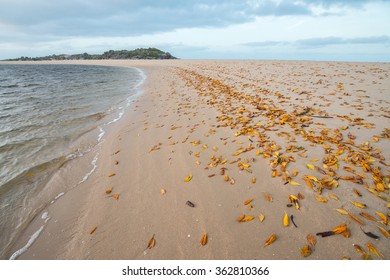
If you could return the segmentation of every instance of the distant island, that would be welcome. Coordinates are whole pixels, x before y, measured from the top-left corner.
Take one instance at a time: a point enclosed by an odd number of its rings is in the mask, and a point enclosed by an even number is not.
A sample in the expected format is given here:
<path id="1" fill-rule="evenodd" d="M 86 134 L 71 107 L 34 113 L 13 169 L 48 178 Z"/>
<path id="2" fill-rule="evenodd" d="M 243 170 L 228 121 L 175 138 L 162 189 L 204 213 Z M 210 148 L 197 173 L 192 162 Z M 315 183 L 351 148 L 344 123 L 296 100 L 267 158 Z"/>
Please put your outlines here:
<path id="1" fill-rule="evenodd" d="M 41 57 L 27 57 L 23 56 L 19 58 L 13 59 L 8 59 L 5 61 L 32 61 L 55 60 L 94 60 L 117 59 L 177 59 L 168 52 L 164 52 L 156 48 L 138 48 L 134 50 L 121 50 L 117 51 L 111 50 L 107 51 L 102 54 L 90 54 L 86 53 L 69 55 L 65 54 L 45 56 Z"/>

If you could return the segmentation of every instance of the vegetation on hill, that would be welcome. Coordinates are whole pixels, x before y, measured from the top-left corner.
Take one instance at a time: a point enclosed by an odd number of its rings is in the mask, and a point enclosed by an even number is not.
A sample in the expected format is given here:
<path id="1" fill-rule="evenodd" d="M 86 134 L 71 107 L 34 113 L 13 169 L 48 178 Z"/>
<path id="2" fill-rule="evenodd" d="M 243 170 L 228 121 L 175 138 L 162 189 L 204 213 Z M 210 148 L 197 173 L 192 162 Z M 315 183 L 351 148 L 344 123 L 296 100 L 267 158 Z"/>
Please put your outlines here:
<path id="1" fill-rule="evenodd" d="M 32 58 L 23 56 L 19 58 L 13 59 L 8 59 L 8 61 L 31 61 L 54 60 L 93 60 L 116 59 L 177 59 L 168 52 L 164 52 L 156 48 L 140 48 L 133 50 L 118 50 L 120 51 L 111 50 L 107 51 L 100 55 L 98 54 L 90 54 L 86 53 L 69 55 L 64 54 L 39 57 Z"/>

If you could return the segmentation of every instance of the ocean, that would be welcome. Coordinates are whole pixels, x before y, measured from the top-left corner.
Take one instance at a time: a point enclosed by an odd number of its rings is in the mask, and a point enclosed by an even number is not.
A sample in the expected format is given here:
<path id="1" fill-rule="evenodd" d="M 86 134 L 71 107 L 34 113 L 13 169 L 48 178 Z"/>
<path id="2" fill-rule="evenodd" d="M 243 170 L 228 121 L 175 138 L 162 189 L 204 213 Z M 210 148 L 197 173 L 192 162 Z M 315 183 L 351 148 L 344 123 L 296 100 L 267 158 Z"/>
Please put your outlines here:
<path id="1" fill-rule="evenodd" d="M 141 91 L 140 87 L 146 77 L 140 69 L 115 67 L 74 65 L 0 65 L 0 233 L 0 259 L 8 258 L 12 252 L 8 250 L 36 215 L 50 203 L 55 202 L 66 190 L 65 185 L 56 197 L 49 198 L 41 193 L 43 188 L 55 171 L 69 161 L 93 152 L 93 148 L 104 140 L 104 135 L 107 127 L 120 119 Z M 95 169 L 97 157 L 95 156 L 90 169 L 80 178 L 79 183 L 84 182 Z M 94 141 L 78 143 L 78 139 L 91 132 L 96 136 Z"/>

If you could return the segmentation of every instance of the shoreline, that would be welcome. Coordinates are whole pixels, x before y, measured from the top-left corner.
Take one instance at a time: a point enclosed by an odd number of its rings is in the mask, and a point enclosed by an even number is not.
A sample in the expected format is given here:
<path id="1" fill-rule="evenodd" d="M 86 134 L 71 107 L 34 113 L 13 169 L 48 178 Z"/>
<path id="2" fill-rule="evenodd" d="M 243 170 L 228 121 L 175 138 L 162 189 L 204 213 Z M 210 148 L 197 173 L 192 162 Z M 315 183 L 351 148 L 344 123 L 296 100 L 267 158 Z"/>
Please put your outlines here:
<path id="1" fill-rule="evenodd" d="M 108 129 L 100 151 L 95 172 L 79 187 L 71 190 L 48 207 L 49 219 L 40 235 L 20 259 L 304 259 L 299 250 L 307 243 L 306 235 L 331 229 L 345 222 L 352 233 L 348 239 L 341 236 L 317 237 L 317 244 L 308 259 L 339 259 L 346 257 L 362 259 L 351 244 L 363 246 L 370 242 L 389 260 L 390 254 L 386 238 L 377 230 L 376 224 L 388 230 L 388 226 L 363 219 L 357 209 L 350 205 L 349 200 L 364 202 L 367 206 L 366 212 L 373 216 L 378 212 L 387 213 L 386 203 L 367 191 L 372 185 L 370 178 L 366 179 L 368 187 L 338 179 L 339 186 L 324 190 L 322 195 L 315 194 L 301 178 L 303 174 L 323 176 L 306 168 L 308 163 L 322 168 L 321 161 L 326 155 L 321 144 L 308 143 L 292 133 L 296 124 L 286 116 L 285 120 L 274 112 L 301 110 L 308 106 L 315 109 L 306 121 L 299 124 L 308 125 L 316 134 L 329 126 L 331 132 L 336 128 L 349 126 L 340 132 L 347 138 L 348 132 L 357 137 L 355 146 L 368 141 L 389 161 L 388 139 L 380 138 L 373 142 L 373 135 L 379 135 L 390 123 L 382 114 L 388 114 L 389 100 L 387 96 L 389 65 L 384 63 L 298 62 L 262 61 L 179 61 L 98 61 L 101 65 L 118 66 L 135 65 L 148 72 L 148 78 L 143 85 L 143 93 L 131 106 L 134 110 L 127 112 L 121 120 Z M 277 150 L 270 148 L 270 157 L 266 157 L 267 147 L 272 141 L 281 146 L 279 153 L 284 156 L 293 156 L 295 162 L 288 163 L 289 174 L 296 170 L 300 174 L 284 184 L 283 175 L 273 178 L 269 162 Z M 349 217 L 335 212 L 335 208 L 344 208 L 365 222 L 364 229 L 380 236 L 379 240 L 369 239 L 359 228 L 359 224 Z M 40 227 L 43 219 L 38 215 L 13 248 L 21 248 Z M 63 183 L 85 164 L 68 164 L 63 172 L 52 178 L 54 184 Z M 289 194 L 305 196 L 300 202 L 300 210 L 287 207 Z M 299 157 L 296 152 L 287 152 L 289 145 L 298 146 L 293 137 L 304 147 L 307 158 Z M 283 225 L 284 210 L 295 218 L 298 228 Z M 262 97 L 256 104 L 266 102 L 261 114 L 254 109 L 253 93 Z M 354 123 L 340 116 L 350 112 L 355 119 L 363 113 L 366 120 Z M 276 234 L 278 240 L 263 249 L 263 243 L 272 234 Z M 243 126 L 258 127 L 259 135 L 241 131 Z M 255 217 L 251 221 L 240 223 L 236 220 L 242 214 Z M 376 161 L 371 166 L 378 165 L 387 177 L 389 168 Z M 155 236 L 155 248 L 146 249 L 151 236 Z M 203 247 L 200 242 L 204 231 L 208 236 L 208 243 Z M 271 126 L 272 118 L 265 118 L 263 114 L 275 114 L 275 123 Z M 363 197 L 355 197 L 352 188 L 357 188 Z M 315 200 L 318 196 L 327 198 L 326 204 Z M 345 166 L 341 158 L 347 156 L 346 150 L 340 157 L 340 165 Z M 272 203 L 265 198 L 265 192 L 273 197 Z M 329 199 L 329 193 L 337 195 L 338 200 Z M 343 176 L 347 176 L 341 167 L 336 172 Z M 388 184 L 382 195 L 388 199 Z M 190 173 L 192 177 L 188 183 L 183 181 Z M 317 118 L 312 115 L 329 116 L 333 118 Z M 226 168 L 226 174 L 220 176 L 221 168 Z M 191 201 L 196 207 L 189 207 L 186 201 Z M 265 218 L 262 223 L 258 218 L 261 213 Z M 225 123 L 221 118 L 222 114 L 227 117 Z M 230 180 L 224 181 L 224 175 L 228 175 Z M 105 193 L 112 186 L 112 194 Z M 376 127 L 365 125 L 374 122 Z M 318 163 L 308 161 L 318 158 Z M 238 162 L 230 163 L 240 157 Z"/>

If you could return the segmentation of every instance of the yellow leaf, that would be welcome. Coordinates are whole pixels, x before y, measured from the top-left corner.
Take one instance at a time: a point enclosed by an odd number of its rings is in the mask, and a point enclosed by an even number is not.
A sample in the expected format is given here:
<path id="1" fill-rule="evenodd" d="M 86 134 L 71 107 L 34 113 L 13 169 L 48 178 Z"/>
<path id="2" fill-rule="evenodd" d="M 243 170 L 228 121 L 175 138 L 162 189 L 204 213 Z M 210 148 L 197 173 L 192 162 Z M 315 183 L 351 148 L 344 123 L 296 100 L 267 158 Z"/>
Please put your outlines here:
<path id="1" fill-rule="evenodd" d="M 160 194 L 163 195 L 167 194 L 166 193 L 166 190 L 162 188 L 160 190 Z"/>
<path id="2" fill-rule="evenodd" d="M 283 220 L 283 224 L 285 227 L 289 226 L 289 219 L 287 213 L 285 212 Z"/>
<path id="3" fill-rule="evenodd" d="M 301 186 L 299 185 L 302 185 L 297 182 L 291 180 L 289 183 L 292 185 Z"/>
<path id="4" fill-rule="evenodd" d="M 200 161 L 196 161 L 195 164 L 200 165 L 202 163 Z"/>
<path id="5" fill-rule="evenodd" d="M 343 215 L 348 215 L 348 212 L 346 210 L 342 209 L 335 209 L 336 211 Z"/>
<path id="6" fill-rule="evenodd" d="M 226 174 L 224 177 L 224 179 L 226 182 L 229 181 L 229 176 Z"/>
<path id="7" fill-rule="evenodd" d="M 254 177 L 252 177 L 252 180 L 251 180 L 253 184 L 256 183 L 256 178 Z"/>
<path id="8" fill-rule="evenodd" d="M 353 244 L 354 249 L 358 252 L 364 255 L 368 254 L 358 245 L 356 244 Z"/>
<path id="9" fill-rule="evenodd" d="M 96 231 L 97 227 L 98 226 L 93 227 L 89 232 L 89 234 L 92 234 Z"/>
<path id="10" fill-rule="evenodd" d="M 365 206 L 367 205 L 363 204 L 357 202 L 351 201 L 351 203 L 355 206 L 363 209 L 367 207 Z"/>
<path id="11" fill-rule="evenodd" d="M 314 170 L 315 166 L 314 168 L 314 165 L 310 164 L 306 164 L 306 167 L 311 170 Z"/>
<path id="12" fill-rule="evenodd" d="M 325 203 L 328 201 L 326 198 L 322 197 L 316 197 L 316 200 L 320 202 Z"/>
<path id="13" fill-rule="evenodd" d="M 207 236 L 206 232 L 205 232 L 202 237 L 201 241 L 201 245 L 204 246 L 207 244 L 208 237 Z"/>
<path id="14" fill-rule="evenodd" d="M 253 220 L 255 218 L 253 216 L 247 215 L 249 216 L 245 216 L 242 220 L 242 222 L 248 222 Z"/>
<path id="15" fill-rule="evenodd" d="M 385 229 L 383 227 L 377 226 L 378 228 L 386 238 L 390 238 L 390 233 Z"/>
<path id="16" fill-rule="evenodd" d="M 112 177 L 116 175 L 115 173 L 112 173 L 108 174 L 108 177 Z"/>
<path id="17" fill-rule="evenodd" d="M 316 158 L 314 158 L 310 160 L 310 162 L 314 162 L 313 163 L 318 161 L 318 159 Z"/>
<path id="18" fill-rule="evenodd" d="M 191 180 L 193 176 L 190 174 L 188 175 L 190 176 L 185 177 L 184 182 L 187 182 L 191 181 Z"/>
<path id="19" fill-rule="evenodd" d="M 307 257 L 310 256 L 311 252 L 311 249 L 309 245 L 305 245 L 301 250 L 301 254 L 303 257 Z"/>
<path id="20" fill-rule="evenodd" d="M 292 177 L 296 177 L 298 174 L 299 173 L 298 170 L 294 170 L 292 173 Z"/>
<path id="21" fill-rule="evenodd" d="M 334 200 L 338 201 L 340 199 L 335 195 L 330 193 L 329 195 L 328 193 L 329 198 L 330 198 Z"/>
<path id="22" fill-rule="evenodd" d="M 346 224 L 341 224 L 343 225 L 340 225 L 332 230 L 335 234 L 339 234 L 347 230 L 347 228 Z"/>
<path id="23" fill-rule="evenodd" d="M 253 201 L 253 198 L 251 198 L 247 200 L 244 202 L 244 205 L 247 205 Z"/>
<path id="24" fill-rule="evenodd" d="M 264 247 L 268 246 L 274 242 L 277 238 L 278 237 L 274 234 L 272 234 L 265 242 L 263 246 Z"/>
<path id="25" fill-rule="evenodd" d="M 258 217 L 261 223 L 262 222 L 263 222 L 265 218 L 265 217 L 261 212 Z"/>
<path id="26" fill-rule="evenodd" d="M 239 222 L 243 222 L 243 218 L 244 219 L 246 215 L 245 214 L 241 214 L 237 220 Z"/>
<path id="27" fill-rule="evenodd" d="M 382 254 L 379 253 L 373 245 L 369 242 L 367 244 L 368 250 L 375 254 L 377 256 L 383 259 L 384 258 Z"/>
<path id="28" fill-rule="evenodd" d="M 155 246 L 155 237 L 154 239 L 155 234 L 154 233 L 148 244 L 148 248 L 151 249 Z"/>
<path id="29" fill-rule="evenodd" d="M 387 224 L 387 219 L 386 215 L 380 212 L 376 212 L 376 213 L 382 220 L 384 224 Z"/>

